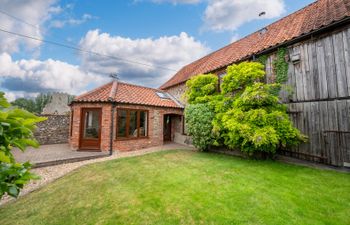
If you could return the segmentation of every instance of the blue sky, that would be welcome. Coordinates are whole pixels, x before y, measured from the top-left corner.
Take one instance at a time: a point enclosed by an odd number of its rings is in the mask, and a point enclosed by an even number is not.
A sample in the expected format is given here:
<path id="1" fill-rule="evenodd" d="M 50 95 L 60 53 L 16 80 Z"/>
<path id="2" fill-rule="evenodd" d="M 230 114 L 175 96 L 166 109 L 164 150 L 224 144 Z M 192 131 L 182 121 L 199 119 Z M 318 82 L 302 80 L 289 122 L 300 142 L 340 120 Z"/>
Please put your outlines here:
<path id="1" fill-rule="evenodd" d="M 253 32 L 313 2 L 309 0 L 168 0 L 159 0 L 101 1 L 93 0 L 87 1 L 49 0 L 11 1 L 2 0 L 0 10 L 5 13 L 0 14 L 0 28 L 10 31 L 50 40 L 109 55 L 143 63 L 152 66 L 142 66 L 91 55 L 78 53 L 77 51 L 38 42 L 3 33 L 0 34 L 0 83 L 0 90 L 5 92 L 8 98 L 12 99 L 23 96 L 30 97 L 40 92 L 55 91 L 68 92 L 72 94 L 79 94 L 101 84 L 109 81 L 108 74 L 112 72 L 117 72 L 121 80 L 147 86 L 157 87 L 172 76 L 181 67 L 203 56 Z M 14 16 L 25 21 L 25 23 L 10 17 L 6 14 Z M 262 17 L 257 16 L 261 11 L 265 11 L 266 15 Z M 161 69 L 156 66 L 169 68 L 175 71 Z"/>

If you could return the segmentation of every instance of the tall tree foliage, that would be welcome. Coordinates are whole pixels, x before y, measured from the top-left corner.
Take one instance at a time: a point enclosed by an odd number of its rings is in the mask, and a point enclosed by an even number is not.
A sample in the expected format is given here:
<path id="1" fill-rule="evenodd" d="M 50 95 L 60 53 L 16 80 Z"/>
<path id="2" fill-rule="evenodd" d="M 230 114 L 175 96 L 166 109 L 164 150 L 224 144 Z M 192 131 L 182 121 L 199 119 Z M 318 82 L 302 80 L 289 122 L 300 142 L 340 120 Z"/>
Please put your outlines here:
<path id="1" fill-rule="evenodd" d="M 185 93 L 185 98 L 188 102 L 192 104 L 197 103 L 206 103 L 211 101 L 211 97 L 212 97 L 218 94 L 217 87 L 218 89 L 218 78 L 216 75 L 212 74 L 201 74 L 194 77 L 186 82 L 187 89 Z"/>
<path id="2" fill-rule="evenodd" d="M 4 93 L 0 92 L 0 200 L 5 193 L 6 193 L 13 197 L 17 197 L 20 191 L 28 181 L 37 177 L 30 172 L 31 165 L 29 162 L 23 163 L 17 163 L 11 151 L 15 147 L 23 151 L 29 146 L 38 147 L 39 145 L 33 136 L 33 132 L 36 127 L 35 124 L 44 120 L 47 118 L 38 117 L 27 111 L 13 107 L 9 104 L 4 96 Z"/>
<path id="3" fill-rule="evenodd" d="M 36 98 L 32 99 L 23 98 L 19 98 L 12 102 L 10 103 L 14 106 L 18 106 L 18 107 L 28 111 L 29 112 L 39 114 L 41 113 L 46 104 L 50 102 L 52 97 L 52 94 L 50 93 L 45 94 L 41 93 Z"/>
<path id="4" fill-rule="evenodd" d="M 280 102 L 275 90 L 281 84 L 266 84 L 261 82 L 265 76 L 264 66 L 260 63 L 256 62 L 244 62 L 237 65 L 232 65 L 227 68 L 227 75 L 224 76 L 221 86 L 221 93 L 214 91 L 209 92 L 199 91 L 199 85 L 193 85 L 193 83 L 198 84 L 210 80 L 210 85 L 206 84 L 206 86 L 213 87 L 218 85 L 216 80 L 212 78 L 208 79 L 203 75 L 197 76 L 191 79 L 187 84 L 187 89 L 186 96 L 192 96 L 187 100 L 191 104 L 197 104 L 206 100 L 208 107 L 214 111 L 215 115 L 212 121 L 212 133 L 217 141 L 211 143 L 224 145 L 231 149 L 238 149 L 250 155 L 256 152 L 262 152 L 270 154 L 274 154 L 278 148 L 286 148 L 297 145 L 301 142 L 306 140 L 306 137 L 299 132 L 292 124 L 287 114 L 287 108 Z M 194 125 L 189 124 L 189 128 Z M 185 116 L 191 116 L 189 113 Z"/>

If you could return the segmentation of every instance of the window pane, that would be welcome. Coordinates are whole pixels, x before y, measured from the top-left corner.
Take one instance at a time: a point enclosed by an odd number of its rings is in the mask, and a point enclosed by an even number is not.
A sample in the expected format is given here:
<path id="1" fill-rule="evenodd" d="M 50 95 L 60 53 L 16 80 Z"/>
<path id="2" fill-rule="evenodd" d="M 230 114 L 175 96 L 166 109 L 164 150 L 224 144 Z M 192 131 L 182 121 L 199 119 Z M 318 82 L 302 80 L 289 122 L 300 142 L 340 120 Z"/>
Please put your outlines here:
<path id="1" fill-rule="evenodd" d="M 147 132 L 148 132 L 147 129 L 148 125 L 147 127 L 147 112 L 145 111 L 140 111 L 140 136 L 142 136 L 143 137 L 148 135 Z"/>
<path id="2" fill-rule="evenodd" d="M 99 112 L 97 111 L 86 111 L 85 113 L 85 117 L 84 136 L 82 137 L 87 138 L 99 138 Z"/>
<path id="3" fill-rule="evenodd" d="M 127 111 L 123 110 L 118 110 L 117 121 L 118 125 L 117 123 L 118 130 L 117 128 L 117 137 L 126 137 L 126 121 Z"/>
<path id="4" fill-rule="evenodd" d="M 137 137 L 137 111 L 130 111 L 129 122 L 130 120 L 129 125 L 129 137 Z"/>

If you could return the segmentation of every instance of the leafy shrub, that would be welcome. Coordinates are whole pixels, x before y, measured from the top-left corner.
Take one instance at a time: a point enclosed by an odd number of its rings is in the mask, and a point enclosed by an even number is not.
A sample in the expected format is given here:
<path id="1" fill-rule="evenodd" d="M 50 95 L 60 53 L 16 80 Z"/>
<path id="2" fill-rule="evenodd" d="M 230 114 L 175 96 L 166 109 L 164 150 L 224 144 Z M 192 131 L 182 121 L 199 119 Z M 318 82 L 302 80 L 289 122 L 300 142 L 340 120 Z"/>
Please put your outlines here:
<path id="1" fill-rule="evenodd" d="M 212 74 L 208 74 L 204 75 L 202 74 L 194 77 L 186 82 L 187 89 L 185 93 L 185 97 L 187 101 L 191 104 L 199 103 L 203 103 L 210 102 L 211 98 L 209 97 L 216 95 L 218 92 L 218 78 L 216 75 Z"/>
<path id="2" fill-rule="evenodd" d="M 22 164 L 16 162 L 11 151 L 13 147 L 16 147 L 23 151 L 24 151 L 27 146 L 39 147 L 37 142 L 33 137 L 33 132 L 36 123 L 45 120 L 46 118 L 36 116 L 24 110 L 11 107 L 4 96 L 4 93 L 0 93 L 0 199 L 6 193 L 13 197 L 17 197 L 20 191 L 27 182 L 32 179 L 37 178 L 34 174 L 30 173 L 31 164 L 28 162 Z"/>
<path id="3" fill-rule="evenodd" d="M 214 140 L 212 132 L 213 127 L 212 122 L 214 118 L 215 114 L 211 108 L 208 104 L 199 103 L 199 104 L 188 105 L 185 110 L 185 115 L 188 134 L 192 136 L 194 146 L 203 151 L 208 149 L 212 144 Z"/>
<path id="4" fill-rule="evenodd" d="M 227 67 L 227 73 L 223 78 L 223 82 L 221 86 L 222 93 L 225 94 L 231 93 L 234 94 L 238 91 L 242 90 L 247 86 L 251 85 L 265 76 L 264 66 L 260 63 L 256 62 L 243 62 L 239 64 L 234 64 L 230 66 Z"/>
<path id="5" fill-rule="evenodd" d="M 226 146 L 231 149 L 239 149 L 251 156 L 256 152 L 261 152 L 270 154 L 274 154 L 278 148 L 286 148 L 297 145 L 302 141 L 306 141 L 306 137 L 300 133 L 300 131 L 294 127 L 287 114 L 287 109 L 285 105 L 281 104 L 275 90 L 279 88 L 281 84 L 269 84 L 261 83 L 265 75 L 264 67 L 261 63 L 255 62 L 244 62 L 237 65 L 232 65 L 227 68 L 227 74 L 223 78 L 223 82 L 221 86 L 222 93 L 211 92 L 208 97 L 209 92 L 199 91 L 197 85 L 200 85 L 203 76 L 192 78 L 188 83 L 188 89 L 186 95 L 195 97 L 191 98 L 192 103 L 197 103 L 204 99 L 208 100 L 206 105 L 214 114 L 210 135 L 206 138 L 211 138 L 210 141 L 205 141 L 201 143 L 201 148 L 209 148 L 203 144 L 221 144 Z M 200 116 L 200 112 L 188 113 L 186 120 L 195 121 Z M 198 132 L 196 138 L 200 139 L 199 135 L 203 135 Z M 216 138 L 214 142 L 210 142 L 212 138 Z M 204 134 L 208 135 L 209 131 Z M 196 82 L 196 85 L 191 85 Z M 210 126 L 205 127 L 210 129 Z"/>

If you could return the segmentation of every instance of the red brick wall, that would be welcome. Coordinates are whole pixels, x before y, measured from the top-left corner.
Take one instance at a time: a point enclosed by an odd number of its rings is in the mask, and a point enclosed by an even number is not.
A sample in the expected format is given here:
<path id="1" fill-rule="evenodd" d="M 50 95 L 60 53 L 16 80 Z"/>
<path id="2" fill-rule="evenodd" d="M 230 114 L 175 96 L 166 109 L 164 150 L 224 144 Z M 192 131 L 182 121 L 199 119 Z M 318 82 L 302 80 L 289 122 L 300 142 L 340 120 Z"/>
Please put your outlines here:
<path id="1" fill-rule="evenodd" d="M 100 108 L 102 109 L 101 128 L 101 149 L 105 151 L 109 149 L 110 124 L 111 108 L 111 104 L 103 103 L 76 103 L 71 106 L 71 108 L 73 112 L 72 133 L 69 141 L 70 145 L 73 150 L 78 150 L 79 148 L 80 135 L 81 117 L 81 112 L 82 108 Z"/>
<path id="2" fill-rule="evenodd" d="M 163 145 L 163 116 L 166 114 L 172 114 L 183 115 L 183 109 L 166 108 L 160 107 L 145 106 L 125 104 L 118 104 L 116 110 L 114 117 L 113 142 L 113 150 L 126 151 L 135 150 L 154 146 Z M 121 108 L 126 109 L 141 109 L 148 110 L 148 137 L 137 139 L 128 140 L 116 139 L 116 128 L 117 110 Z M 74 103 L 71 108 L 74 111 L 73 116 L 73 121 L 72 134 L 70 138 L 70 142 L 71 148 L 75 150 L 79 149 L 80 130 L 80 126 L 81 108 L 95 108 L 99 107 L 102 108 L 102 116 L 101 139 L 101 151 L 108 151 L 110 147 L 110 133 L 111 111 L 111 104 L 91 103 Z"/>

